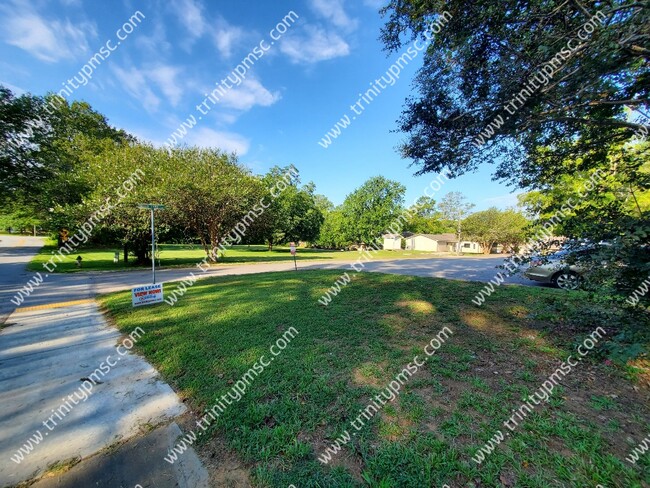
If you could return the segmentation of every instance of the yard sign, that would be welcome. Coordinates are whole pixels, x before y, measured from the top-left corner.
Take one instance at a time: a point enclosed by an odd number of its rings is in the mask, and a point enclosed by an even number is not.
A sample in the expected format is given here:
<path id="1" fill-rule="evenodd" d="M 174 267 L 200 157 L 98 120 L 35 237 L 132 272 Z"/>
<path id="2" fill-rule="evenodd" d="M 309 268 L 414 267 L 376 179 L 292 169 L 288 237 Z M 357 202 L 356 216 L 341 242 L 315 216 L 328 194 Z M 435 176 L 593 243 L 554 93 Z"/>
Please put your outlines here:
<path id="1" fill-rule="evenodd" d="M 163 301 L 163 283 L 158 284 L 154 284 L 137 287 L 132 289 L 132 307 L 156 303 L 159 303 Z"/>

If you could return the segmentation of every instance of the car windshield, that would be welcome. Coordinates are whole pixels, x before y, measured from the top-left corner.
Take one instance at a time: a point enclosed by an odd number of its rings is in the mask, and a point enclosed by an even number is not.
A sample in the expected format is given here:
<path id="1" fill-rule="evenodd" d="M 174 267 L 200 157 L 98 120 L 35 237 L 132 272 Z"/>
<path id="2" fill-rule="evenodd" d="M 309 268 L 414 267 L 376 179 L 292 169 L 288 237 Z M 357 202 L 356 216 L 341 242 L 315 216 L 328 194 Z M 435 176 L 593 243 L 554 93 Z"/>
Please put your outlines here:
<path id="1" fill-rule="evenodd" d="M 565 258 L 570 254 L 569 251 L 565 250 L 560 250 L 548 256 L 547 259 L 550 261 L 558 261 Z"/>
<path id="2" fill-rule="evenodd" d="M 595 250 L 591 247 L 582 247 L 584 248 L 564 249 L 560 250 L 548 256 L 547 259 L 550 261 L 557 261 L 566 259 L 570 256 L 574 257 L 590 255 Z"/>

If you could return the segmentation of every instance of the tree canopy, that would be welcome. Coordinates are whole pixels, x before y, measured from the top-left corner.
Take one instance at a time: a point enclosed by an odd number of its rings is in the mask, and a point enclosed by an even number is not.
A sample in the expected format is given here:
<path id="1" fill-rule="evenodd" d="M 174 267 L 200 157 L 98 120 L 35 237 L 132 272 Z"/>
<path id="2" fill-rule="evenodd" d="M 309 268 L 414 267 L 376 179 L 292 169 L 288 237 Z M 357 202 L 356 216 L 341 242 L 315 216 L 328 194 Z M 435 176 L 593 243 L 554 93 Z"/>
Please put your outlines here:
<path id="1" fill-rule="evenodd" d="M 451 227 L 448 222 L 443 221 L 439 210 L 434 199 L 427 196 L 420 196 L 412 207 L 411 205 L 408 213 L 410 217 L 404 226 L 403 230 L 414 233 L 435 234 L 453 231 L 454 227 L 452 223 Z"/>
<path id="2" fill-rule="evenodd" d="M 271 250 L 274 244 L 285 242 L 315 241 L 318 236 L 324 217 L 320 204 L 328 206 L 321 195 L 319 199 L 315 193 L 315 187 L 312 182 L 300 187 L 300 179 L 294 168 L 290 166 L 284 167 L 275 166 L 261 179 L 266 189 L 266 196 L 269 207 L 253 229 L 253 237 L 265 241 Z"/>
<path id="3" fill-rule="evenodd" d="M 107 119 L 84 102 L 68 102 L 56 95 L 38 96 L 26 94 L 17 97 L 7 88 L 0 86 L 0 187 L 0 205 L 9 202 L 31 207 L 34 213 L 42 213 L 55 202 L 60 204 L 80 202 L 89 185 L 83 171 L 82 152 L 88 153 L 96 149 L 103 150 L 102 140 L 110 141 L 115 146 L 135 141 L 128 134 L 109 125 Z M 93 141 L 97 144 L 88 144 L 83 141 Z"/>
<path id="4" fill-rule="evenodd" d="M 401 148 L 402 155 L 413 160 L 420 168 L 419 173 L 448 171 L 456 177 L 484 163 L 497 164 L 495 176 L 524 187 L 540 187 L 567 172 L 560 162 L 579 158 L 579 170 L 589 170 L 605 158 L 616 144 L 630 140 L 639 131 L 648 131 L 648 124 L 632 120 L 626 115 L 626 107 L 647 111 L 649 103 L 650 7 L 647 2 L 615 0 L 568 1 L 560 4 L 554 1 L 480 0 L 469 2 L 458 0 L 393 0 L 381 11 L 388 18 L 381 35 L 387 49 L 396 52 L 413 38 L 423 42 L 431 38 L 421 69 L 415 79 L 416 94 L 408 99 L 398 125 L 409 136 Z M 427 31 L 428 25 L 442 15 L 448 21 L 433 37 Z"/>
<path id="5" fill-rule="evenodd" d="M 97 242 L 122 244 L 142 262 L 151 258 L 148 243 L 150 233 L 148 213 L 138 208 L 138 203 L 159 203 L 167 206 L 157 219 L 158 235 L 170 235 L 201 243 L 211 259 L 216 259 L 218 248 L 256 238 L 272 244 L 294 240 L 313 241 L 318 235 L 324 217 L 319 205 L 327 205 L 322 199 L 317 202 L 313 183 L 300 187 L 297 170 L 287 179 L 287 168 L 274 167 L 264 176 L 254 175 L 237 161 L 236 156 L 219 150 L 182 147 L 167 151 L 139 141 L 123 131 L 111 127 L 105 117 L 84 102 L 68 102 L 55 95 L 40 97 L 28 94 L 16 97 L 9 89 L 0 87 L 0 207 L 5 225 L 22 227 L 42 224 L 58 234 L 58 230 L 74 231 L 93 217 L 92 236 Z M 96 210 L 110 201 L 110 210 L 97 219 Z M 135 174 L 134 182 L 126 182 L 129 192 L 119 186 Z"/>
<path id="6" fill-rule="evenodd" d="M 602 292 L 607 284 L 610 290 L 629 294 L 645 280 L 650 273 L 650 253 L 647 248 L 650 240 L 650 162 L 648 155 L 650 144 L 646 143 L 620 145 L 595 171 L 578 171 L 579 161 L 565 161 L 564 166 L 575 170 L 557 179 L 556 183 L 520 196 L 520 202 L 529 215 L 536 218 L 538 227 L 547 227 L 553 234 L 574 238 L 577 242 L 606 243 L 599 250 L 598 259 L 591 259 L 583 264 L 590 272 L 592 284 Z"/>
<path id="7" fill-rule="evenodd" d="M 449 192 L 443 196 L 438 206 L 441 216 L 446 220 L 450 221 L 454 225 L 458 243 L 460 243 L 462 239 L 462 221 L 468 216 L 470 211 L 475 205 L 467 202 L 466 201 L 466 197 L 460 192 Z"/>
<path id="8" fill-rule="evenodd" d="M 518 246 L 525 241 L 526 233 L 526 229 L 529 223 L 525 217 L 520 213 L 511 209 L 501 211 L 494 206 L 486 210 L 473 213 L 464 220 L 463 224 L 464 234 L 467 240 L 473 240 L 481 244 L 484 254 L 489 254 L 493 246 L 497 244 L 502 244 L 510 251 L 516 251 Z"/>
<path id="9" fill-rule="evenodd" d="M 391 223 L 399 213 L 403 205 L 406 188 L 398 182 L 387 179 L 381 176 L 371 178 L 345 198 L 341 208 L 344 233 L 350 241 L 357 243 L 371 243 L 385 233 Z"/>

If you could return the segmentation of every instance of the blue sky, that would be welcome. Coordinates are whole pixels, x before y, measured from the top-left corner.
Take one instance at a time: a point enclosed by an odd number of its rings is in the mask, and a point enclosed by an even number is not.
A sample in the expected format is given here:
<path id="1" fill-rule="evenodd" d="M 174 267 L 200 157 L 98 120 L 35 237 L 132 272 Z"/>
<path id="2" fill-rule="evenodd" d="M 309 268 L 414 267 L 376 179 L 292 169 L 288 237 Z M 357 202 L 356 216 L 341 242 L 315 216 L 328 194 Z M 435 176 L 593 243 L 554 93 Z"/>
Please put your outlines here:
<path id="1" fill-rule="evenodd" d="M 202 0 L 157 1 L 1 0 L 0 5 L 0 82 L 19 92 L 27 91 L 37 94 L 68 89 L 67 99 L 83 99 L 109 118 L 109 122 L 159 146 L 189 117 L 194 116 L 197 124 L 185 134 L 181 142 L 236 151 L 241 161 L 258 174 L 275 165 L 293 164 L 300 170 L 302 182 L 315 181 L 317 190 L 339 205 L 345 196 L 370 177 L 378 174 L 402 182 L 407 188 L 407 203 L 415 200 L 436 175 L 412 176 L 416 169 L 394 149 L 405 136 L 393 131 L 422 56 L 401 67 L 398 78 L 385 77 L 380 89 L 374 81 L 384 75 L 400 54 L 387 55 L 378 39 L 383 22 L 378 13 L 381 0 L 329 0 L 225 2 Z M 504 208 L 517 202 L 509 187 L 491 181 L 491 168 L 448 181 L 439 194 L 461 190 L 479 210 L 493 205 Z M 346 115 L 352 123 L 325 149 L 318 142 Z M 374 84 L 376 96 L 360 110 L 350 108 Z M 103 55 L 88 63 L 97 52 Z M 238 65 L 243 77 L 234 73 Z M 205 100 L 210 93 L 215 102 Z"/>

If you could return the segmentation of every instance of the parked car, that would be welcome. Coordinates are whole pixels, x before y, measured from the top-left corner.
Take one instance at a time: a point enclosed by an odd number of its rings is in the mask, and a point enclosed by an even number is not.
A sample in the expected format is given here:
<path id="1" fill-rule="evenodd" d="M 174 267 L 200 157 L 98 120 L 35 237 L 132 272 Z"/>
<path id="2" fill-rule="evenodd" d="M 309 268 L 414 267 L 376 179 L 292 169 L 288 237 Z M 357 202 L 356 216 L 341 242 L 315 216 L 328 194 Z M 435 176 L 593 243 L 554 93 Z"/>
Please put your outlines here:
<path id="1" fill-rule="evenodd" d="M 571 264 L 578 256 L 590 253 L 594 249 L 589 248 L 578 250 L 570 250 L 564 249 L 547 256 L 533 258 L 530 263 L 530 267 L 523 273 L 525 277 L 532 280 L 553 285 L 561 289 L 572 290 L 578 289 L 585 269 L 575 264 Z"/>

